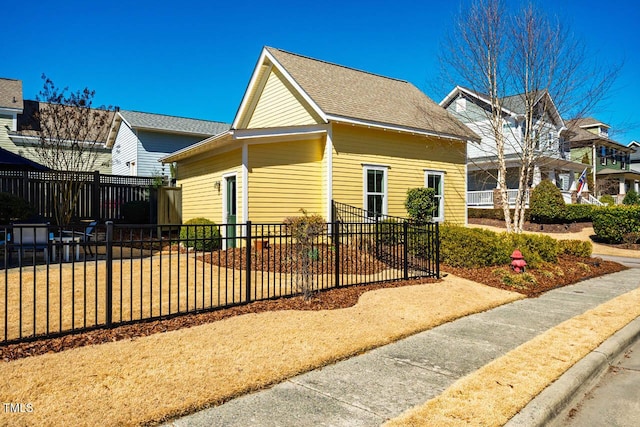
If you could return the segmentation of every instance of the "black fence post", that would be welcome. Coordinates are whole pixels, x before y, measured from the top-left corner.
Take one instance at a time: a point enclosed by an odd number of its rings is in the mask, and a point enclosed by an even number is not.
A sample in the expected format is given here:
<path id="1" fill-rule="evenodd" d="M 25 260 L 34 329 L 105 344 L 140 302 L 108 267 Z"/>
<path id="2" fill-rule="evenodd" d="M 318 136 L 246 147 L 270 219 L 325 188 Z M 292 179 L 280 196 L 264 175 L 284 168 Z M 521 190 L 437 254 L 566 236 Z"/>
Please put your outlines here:
<path id="1" fill-rule="evenodd" d="M 251 257 L 252 253 L 251 249 L 252 231 L 252 225 L 251 221 L 247 221 L 246 226 L 246 300 L 248 304 L 251 300 Z"/>
<path id="2" fill-rule="evenodd" d="M 409 279 L 408 266 L 409 263 L 408 258 L 409 252 L 408 248 L 409 244 L 408 233 L 408 222 L 404 220 L 403 225 L 403 229 L 404 249 L 403 247 L 404 255 L 404 261 L 403 265 L 404 273 L 404 279 L 407 280 Z"/>
<path id="3" fill-rule="evenodd" d="M 333 232 L 334 258 L 335 258 L 334 263 L 335 287 L 340 287 L 340 221 L 337 220 L 333 222 Z"/>
<path id="4" fill-rule="evenodd" d="M 96 170 L 93 175 L 91 209 L 91 216 L 93 220 L 98 220 L 102 219 L 100 212 L 100 172 Z"/>
<path id="5" fill-rule="evenodd" d="M 106 315 L 106 324 L 109 328 L 112 324 L 112 311 L 113 273 L 113 221 L 107 221 L 106 224 L 106 305 L 105 309 Z"/>
<path id="6" fill-rule="evenodd" d="M 29 197 L 29 193 L 28 189 L 29 185 L 29 172 L 26 170 L 24 170 L 22 175 L 22 186 L 21 197 L 29 202 L 33 202 Z M 38 212 L 39 215 L 42 212 Z"/>
<path id="7" fill-rule="evenodd" d="M 437 221 L 435 224 L 435 258 L 434 260 L 436 268 L 436 278 L 440 278 L 440 272 L 439 255 L 440 249 L 439 228 L 439 224 Z"/>

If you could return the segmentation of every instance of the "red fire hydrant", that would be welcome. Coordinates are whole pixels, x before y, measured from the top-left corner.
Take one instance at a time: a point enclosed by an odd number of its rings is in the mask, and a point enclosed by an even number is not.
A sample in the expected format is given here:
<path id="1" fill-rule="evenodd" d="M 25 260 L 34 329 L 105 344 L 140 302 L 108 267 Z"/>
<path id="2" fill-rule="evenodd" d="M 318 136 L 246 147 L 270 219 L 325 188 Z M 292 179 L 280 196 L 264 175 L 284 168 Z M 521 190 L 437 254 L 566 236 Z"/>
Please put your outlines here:
<path id="1" fill-rule="evenodd" d="M 511 263 L 511 268 L 517 273 L 521 273 L 525 271 L 525 268 L 527 264 L 521 252 L 517 249 L 515 249 L 511 255 L 512 262 Z"/>

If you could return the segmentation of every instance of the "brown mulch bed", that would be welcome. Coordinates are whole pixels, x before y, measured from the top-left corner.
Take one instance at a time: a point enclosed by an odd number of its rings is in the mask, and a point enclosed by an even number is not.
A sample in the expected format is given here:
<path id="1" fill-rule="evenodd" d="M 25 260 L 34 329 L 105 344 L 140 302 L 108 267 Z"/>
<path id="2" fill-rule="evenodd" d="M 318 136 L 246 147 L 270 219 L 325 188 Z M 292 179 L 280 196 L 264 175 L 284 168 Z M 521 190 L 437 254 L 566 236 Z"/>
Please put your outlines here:
<path id="1" fill-rule="evenodd" d="M 528 282 L 524 285 L 512 286 L 505 284 L 505 276 L 511 276 L 518 279 L 518 273 L 512 272 L 508 266 L 477 268 L 473 269 L 442 266 L 440 270 L 490 286 L 520 293 L 532 297 L 538 296 L 546 291 L 578 282 L 584 280 L 628 269 L 615 262 L 603 260 L 599 258 L 584 258 L 566 255 L 560 255 L 557 264 L 547 264 L 535 269 L 528 269 L 526 273 L 535 278 L 535 282 Z"/>
<path id="2" fill-rule="evenodd" d="M 529 222 L 525 222 L 523 227 L 524 231 L 552 233 L 563 233 L 576 232 L 580 231 L 584 228 L 593 226 L 591 222 L 584 222 L 564 224 L 538 224 Z M 485 225 L 502 228 L 506 228 L 503 220 L 483 218 L 469 218 L 468 221 L 471 224 Z"/>
<path id="3" fill-rule="evenodd" d="M 281 273 L 291 273 L 299 270 L 296 259 L 295 249 L 291 245 L 271 244 L 268 249 L 258 250 L 252 249 L 251 269 L 255 271 L 265 271 Z M 340 271 L 345 274 L 374 274 L 387 270 L 390 266 L 380 261 L 370 254 L 351 245 L 340 245 Z M 232 248 L 198 256 L 204 261 L 222 267 L 241 269 L 246 269 L 246 248 Z M 310 274 L 322 274 L 333 273 L 335 269 L 335 249 L 329 244 L 314 245 L 310 269 Z"/>

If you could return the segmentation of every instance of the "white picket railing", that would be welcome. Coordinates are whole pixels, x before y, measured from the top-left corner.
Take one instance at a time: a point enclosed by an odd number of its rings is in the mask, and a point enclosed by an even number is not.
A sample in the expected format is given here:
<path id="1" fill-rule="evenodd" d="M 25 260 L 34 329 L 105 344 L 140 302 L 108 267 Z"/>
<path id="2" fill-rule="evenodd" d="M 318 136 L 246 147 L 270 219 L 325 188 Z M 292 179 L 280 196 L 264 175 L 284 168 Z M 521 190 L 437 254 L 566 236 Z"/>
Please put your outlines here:
<path id="1" fill-rule="evenodd" d="M 486 190 L 484 191 L 471 191 L 467 192 L 467 205 L 470 207 L 485 207 L 492 208 L 494 205 L 494 190 Z M 515 202 L 517 197 L 518 189 L 511 189 L 507 191 L 508 200 L 510 206 L 515 206 Z M 526 191 L 525 198 L 525 206 L 529 207 L 528 206 L 529 202 L 529 191 Z"/>

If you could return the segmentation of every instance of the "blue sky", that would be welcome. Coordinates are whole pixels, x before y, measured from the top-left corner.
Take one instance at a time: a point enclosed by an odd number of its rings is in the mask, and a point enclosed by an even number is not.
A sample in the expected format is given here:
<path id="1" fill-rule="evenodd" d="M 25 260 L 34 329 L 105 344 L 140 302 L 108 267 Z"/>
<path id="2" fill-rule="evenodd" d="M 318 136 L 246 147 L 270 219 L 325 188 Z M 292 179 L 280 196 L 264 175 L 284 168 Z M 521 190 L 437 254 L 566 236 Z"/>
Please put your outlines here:
<path id="1" fill-rule="evenodd" d="M 467 0 L 437 1 L 330 1 L 316 2 L 290 1 L 240 1 L 230 2 L 185 0 L 179 1 L 126 1 L 94 2 L 72 0 L 62 1 L 7 2 L 3 7 L 3 30 L 3 58 L 0 62 L 0 76 L 22 80 L 24 99 L 33 99 L 42 87 L 41 74 L 45 73 L 60 87 L 66 86 L 74 90 L 88 87 L 96 91 L 95 104 L 116 105 L 124 109 L 228 122 L 232 121 L 261 50 L 266 45 L 355 68 L 410 81 L 437 102 L 451 89 L 434 87 L 439 68 L 436 57 L 443 35 L 451 29 L 456 14 Z M 640 7 L 632 0 L 587 1 L 569 0 L 540 0 L 537 5 L 569 22 L 576 35 L 583 38 L 593 58 L 603 62 L 624 60 L 624 67 L 608 101 L 594 113 L 598 118 L 621 130 L 615 138 L 622 143 L 640 139 L 640 120 L 635 112 L 640 94 L 640 58 L 637 24 L 640 20 Z M 519 1 L 508 1 L 509 6 L 517 7 Z"/>

